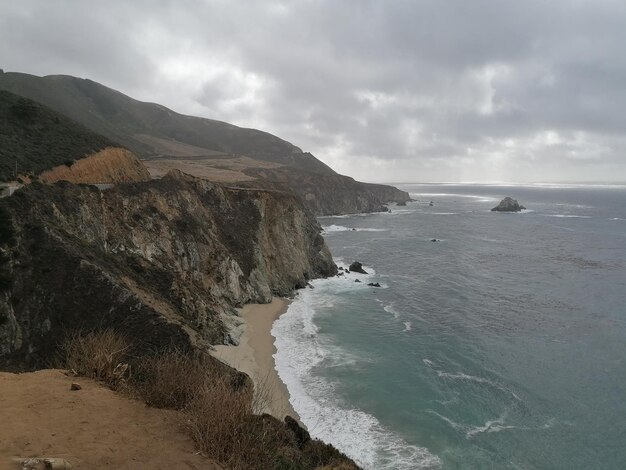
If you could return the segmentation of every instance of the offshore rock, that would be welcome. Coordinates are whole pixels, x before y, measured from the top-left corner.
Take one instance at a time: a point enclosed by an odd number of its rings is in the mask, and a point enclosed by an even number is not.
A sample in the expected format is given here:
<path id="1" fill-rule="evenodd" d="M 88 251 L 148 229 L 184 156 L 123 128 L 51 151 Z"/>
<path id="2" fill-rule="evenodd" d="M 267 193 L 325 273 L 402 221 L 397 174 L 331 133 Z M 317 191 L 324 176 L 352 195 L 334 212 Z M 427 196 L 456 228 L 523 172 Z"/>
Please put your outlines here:
<path id="1" fill-rule="evenodd" d="M 505 197 L 497 206 L 491 209 L 491 211 L 508 212 L 518 212 L 527 209 L 523 206 L 519 205 L 518 201 L 513 199 L 510 197 Z"/>
<path id="2" fill-rule="evenodd" d="M 368 274 L 363 268 L 361 263 L 357 261 L 354 261 L 349 267 L 349 271 L 354 272 L 356 272 L 364 274 Z"/>
<path id="3" fill-rule="evenodd" d="M 337 269 L 321 235 L 321 227 L 311 213 L 291 193 L 225 187 L 173 171 L 160 180 L 120 185 L 104 191 L 94 187 L 63 182 L 52 185 L 33 183 L 0 202 L 0 368 L 7 370 L 33 369 L 45 366 L 69 331 L 111 328 L 121 331 L 139 351 L 154 351 L 172 346 L 187 350 L 223 343 L 227 339 L 235 308 L 249 302 L 266 303 L 275 295 L 287 296 L 313 278 L 336 275 Z"/>

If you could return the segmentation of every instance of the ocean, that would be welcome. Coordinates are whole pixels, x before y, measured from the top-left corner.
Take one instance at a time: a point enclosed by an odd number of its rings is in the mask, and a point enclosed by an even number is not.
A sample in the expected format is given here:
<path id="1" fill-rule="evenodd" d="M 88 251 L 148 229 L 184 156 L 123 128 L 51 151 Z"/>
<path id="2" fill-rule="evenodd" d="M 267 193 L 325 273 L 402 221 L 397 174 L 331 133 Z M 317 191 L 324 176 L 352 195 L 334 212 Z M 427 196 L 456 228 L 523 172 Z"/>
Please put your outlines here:
<path id="1" fill-rule="evenodd" d="M 293 406 L 313 436 L 332 443 L 367 469 L 626 469 L 626 186 L 531 185 L 527 186 L 416 184 L 399 186 L 417 200 L 404 207 L 391 206 L 391 213 L 320 218 L 326 240 L 339 266 L 347 267 L 354 259 L 363 263 L 368 275 L 354 273 L 312 282 L 312 287 L 301 290 L 286 312 L 274 325 L 277 370 L 290 391 Z M 518 199 L 528 210 L 514 214 L 489 212 L 505 195 Z M 380 282 L 381 288 L 366 286 L 370 282 Z"/>

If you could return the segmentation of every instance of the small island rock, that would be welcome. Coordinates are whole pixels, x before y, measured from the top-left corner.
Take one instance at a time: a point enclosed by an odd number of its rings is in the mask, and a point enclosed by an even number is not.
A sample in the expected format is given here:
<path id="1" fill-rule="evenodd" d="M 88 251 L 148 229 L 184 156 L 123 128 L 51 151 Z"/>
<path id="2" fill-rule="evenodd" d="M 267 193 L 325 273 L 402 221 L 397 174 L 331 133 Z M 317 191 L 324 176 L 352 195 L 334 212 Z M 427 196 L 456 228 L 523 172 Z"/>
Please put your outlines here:
<path id="1" fill-rule="evenodd" d="M 381 287 L 380 283 L 376 282 L 377 283 L 369 283 L 366 285 L 373 287 Z"/>
<path id="2" fill-rule="evenodd" d="M 359 272 L 357 273 L 367 274 L 367 273 L 363 268 L 361 263 L 357 261 L 354 261 L 349 267 L 349 271 L 352 272 Z"/>
<path id="3" fill-rule="evenodd" d="M 515 200 L 510 197 L 505 197 L 497 206 L 491 209 L 491 211 L 508 212 L 518 212 L 522 210 L 527 209 L 525 207 L 520 205 L 517 200 Z"/>

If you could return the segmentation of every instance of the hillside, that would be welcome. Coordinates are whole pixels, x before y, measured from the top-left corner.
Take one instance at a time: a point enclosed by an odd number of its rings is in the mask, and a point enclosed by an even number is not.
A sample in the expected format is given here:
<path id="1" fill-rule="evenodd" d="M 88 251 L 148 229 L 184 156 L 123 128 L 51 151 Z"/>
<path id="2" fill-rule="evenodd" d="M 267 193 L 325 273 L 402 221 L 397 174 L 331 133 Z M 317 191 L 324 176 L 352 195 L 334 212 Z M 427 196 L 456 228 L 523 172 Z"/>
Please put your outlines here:
<path id="1" fill-rule="evenodd" d="M 289 189 L 297 194 L 309 209 L 318 215 L 325 215 L 386 210 L 384 204 L 388 202 L 404 203 L 410 199 L 408 194 L 390 186 L 365 184 L 339 174 L 310 154 L 282 139 L 262 131 L 242 128 L 220 121 L 179 114 L 158 104 L 137 101 L 119 92 L 92 81 L 69 76 L 57 75 L 41 77 L 19 73 L 0 73 L 0 89 L 5 89 L 38 101 L 76 120 L 92 130 L 121 143 L 143 159 L 154 176 L 160 176 L 171 169 L 177 169 L 212 181 L 236 183 L 244 181 L 249 186 Z M 278 171 L 266 172 L 267 168 Z"/>
<path id="2" fill-rule="evenodd" d="M 112 141 L 92 131 L 47 107 L 28 99 L 0 89 L 0 181 L 14 180 L 16 162 L 18 174 L 37 174 L 44 170 L 60 165 L 68 164 L 105 148 L 116 146 Z"/>
<path id="3" fill-rule="evenodd" d="M 62 75 L 39 77 L 21 73 L 5 72 L 0 75 L 0 89 L 4 89 L 40 102 L 77 121 L 96 132 L 122 144 L 141 157 L 160 155 L 179 155 L 180 150 L 189 155 L 189 146 L 194 147 L 193 151 L 201 155 L 231 154 L 252 156 L 260 159 L 326 173 L 332 171 L 328 166 L 286 141 L 268 133 L 254 129 L 241 128 L 221 121 L 183 115 L 157 104 L 141 102 L 91 80 Z"/>

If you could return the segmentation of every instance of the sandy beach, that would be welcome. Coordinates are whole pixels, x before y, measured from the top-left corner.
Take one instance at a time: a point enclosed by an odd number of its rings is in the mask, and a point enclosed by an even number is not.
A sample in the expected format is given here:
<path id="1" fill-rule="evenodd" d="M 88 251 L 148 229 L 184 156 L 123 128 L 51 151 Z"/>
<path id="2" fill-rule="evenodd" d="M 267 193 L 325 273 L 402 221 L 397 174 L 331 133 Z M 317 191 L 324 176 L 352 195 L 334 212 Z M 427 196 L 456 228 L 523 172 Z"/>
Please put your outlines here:
<path id="1" fill-rule="evenodd" d="M 282 420 L 287 414 L 299 420 L 289 401 L 289 393 L 285 385 L 280 379 L 276 371 L 273 355 L 276 351 L 274 344 L 275 339 L 271 334 L 272 324 L 281 315 L 286 312 L 289 302 L 284 299 L 275 297 L 270 304 L 248 304 L 241 309 L 240 314 L 244 322 L 239 346 L 215 346 L 214 356 L 231 366 L 249 375 L 254 381 L 257 400 L 259 406 L 257 412 L 266 412 Z"/>

